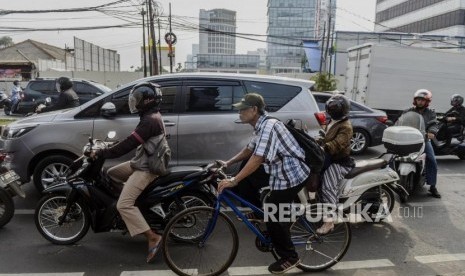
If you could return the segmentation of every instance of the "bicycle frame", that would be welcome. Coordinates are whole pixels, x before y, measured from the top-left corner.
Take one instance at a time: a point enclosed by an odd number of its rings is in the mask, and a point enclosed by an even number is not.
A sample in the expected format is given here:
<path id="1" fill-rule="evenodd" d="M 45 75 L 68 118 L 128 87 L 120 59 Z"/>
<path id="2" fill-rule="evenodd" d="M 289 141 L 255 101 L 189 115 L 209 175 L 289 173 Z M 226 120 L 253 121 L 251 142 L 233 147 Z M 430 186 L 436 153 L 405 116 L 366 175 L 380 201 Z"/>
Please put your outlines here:
<path id="1" fill-rule="evenodd" d="M 271 245 L 271 239 L 264 236 L 260 230 L 246 218 L 246 217 L 237 207 L 231 200 L 230 197 L 238 201 L 242 204 L 250 208 L 255 212 L 263 216 L 264 212 L 259 208 L 229 190 L 225 189 L 223 192 L 218 195 L 217 200 L 214 207 L 215 211 L 213 216 L 210 220 L 207 226 L 202 242 L 204 244 L 211 234 L 216 225 L 216 223 L 222 204 L 222 202 L 229 206 L 237 216 L 241 218 L 243 223 L 259 238 L 262 243 L 268 246 Z M 316 235 L 315 231 L 311 227 L 306 220 L 303 220 L 305 227 L 314 234 Z M 294 245 L 307 244 L 307 241 L 300 242 L 296 242 L 293 240 Z"/>

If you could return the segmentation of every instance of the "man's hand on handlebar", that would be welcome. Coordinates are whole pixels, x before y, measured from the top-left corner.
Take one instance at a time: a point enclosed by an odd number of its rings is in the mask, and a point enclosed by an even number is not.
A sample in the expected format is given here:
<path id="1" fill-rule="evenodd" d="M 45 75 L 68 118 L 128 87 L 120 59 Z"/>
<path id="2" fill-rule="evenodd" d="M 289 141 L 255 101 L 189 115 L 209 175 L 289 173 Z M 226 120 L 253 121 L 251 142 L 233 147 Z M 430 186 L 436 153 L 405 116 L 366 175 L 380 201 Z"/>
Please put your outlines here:
<path id="1" fill-rule="evenodd" d="M 236 186 L 238 184 L 234 177 L 231 178 L 227 179 L 225 179 L 221 180 L 218 185 L 218 192 L 221 193 L 226 188 L 230 188 Z"/>

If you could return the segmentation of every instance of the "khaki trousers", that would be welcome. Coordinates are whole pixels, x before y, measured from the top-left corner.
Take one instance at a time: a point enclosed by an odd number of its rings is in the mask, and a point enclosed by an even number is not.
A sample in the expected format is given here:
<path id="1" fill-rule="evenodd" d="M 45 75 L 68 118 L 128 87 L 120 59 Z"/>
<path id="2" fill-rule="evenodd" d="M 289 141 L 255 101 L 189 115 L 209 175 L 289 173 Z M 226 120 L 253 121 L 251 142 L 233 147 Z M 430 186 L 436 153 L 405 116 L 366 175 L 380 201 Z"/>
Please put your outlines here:
<path id="1" fill-rule="evenodd" d="M 129 161 L 123 163 L 110 168 L 107 173 L 111 179 L 119 183 L 125 183 L 117 203 L 117 209 L 125 223 L 131 236 L 134 236 L 150 230 L 149 226 L 142 215 L 138 207 L 134 206 L 136 200 L 142 192 L 157 176 L 147 171 L 134 170 L 130 165 Z"/>

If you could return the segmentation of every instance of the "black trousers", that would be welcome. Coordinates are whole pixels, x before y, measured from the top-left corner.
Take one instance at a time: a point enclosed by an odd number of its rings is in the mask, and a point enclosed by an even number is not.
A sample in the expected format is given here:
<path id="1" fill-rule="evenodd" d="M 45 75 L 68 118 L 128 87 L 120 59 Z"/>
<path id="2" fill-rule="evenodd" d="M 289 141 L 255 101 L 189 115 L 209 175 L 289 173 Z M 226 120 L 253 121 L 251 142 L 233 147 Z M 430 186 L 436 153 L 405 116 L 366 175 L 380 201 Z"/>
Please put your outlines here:
<path id="1" fill-rule="evenodd" d="M 290 231 L 291 222 L 276 222 L 268 221 L 266 224 L 269 233 L 276 252 L 280 257 L 285 259 L 290 258 L 297 258 L 298 255 L 293 244 L 291 240 Z M 275 190 L 271 191 L 270 195 L 267 201 L 267 204 L 275 204 L 278 208 L 278 213 L 274 216 L 279 219 L 279 204 L 287 204 L 292 203 L 297 196 L 298 192 L 304 187 L 304 183 L 301 184 L 292 188 L 284 190 Z"/>
<path id="2" fill-rule="evenodd" d="M 240 182 L 239 182 L 238 186 L 235 187 L 231 190 L 240 196 L 244 199 L 261 209 L 262 205 L 260 201 L 260 197 L 259 190 L 264 187 L 269 186 L 269 175 L 265 171 L 262 164 L 258 169 L 246 178 Z M 241 163 L 240 170 L 244 167 L 248 160 L 246 160 Z"/>

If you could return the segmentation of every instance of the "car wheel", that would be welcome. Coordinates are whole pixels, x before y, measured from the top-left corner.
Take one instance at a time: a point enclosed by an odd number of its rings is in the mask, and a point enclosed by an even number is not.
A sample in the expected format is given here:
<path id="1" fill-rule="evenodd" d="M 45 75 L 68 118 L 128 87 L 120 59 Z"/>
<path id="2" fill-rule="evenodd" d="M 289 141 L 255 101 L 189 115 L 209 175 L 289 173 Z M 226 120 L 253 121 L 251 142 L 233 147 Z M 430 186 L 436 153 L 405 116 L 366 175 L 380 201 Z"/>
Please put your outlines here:
<path id="1" fill-rule="evenodd" d="M 41 192 L 48 187 L 52 186 L 58 182 L 63 175 L 67 168 L 72 164 L 73 160 L 71 157 L 62 155 L 52 155 L 46 157 L 40 161 L 37 165 L 34 170 L 33 177 L 33 181 L 36 188 L 39 192 Z"/>
<path id="2" fill-rule="evenodd" d="M 354 129 L 353 134 L 351 141 L 351 152 L 354 154 L 360 154 L 365 151 L 369 144 L 369 136 L 367 132 L 363 130 L 358 129 Z"/>

